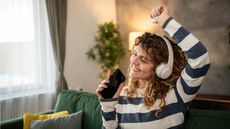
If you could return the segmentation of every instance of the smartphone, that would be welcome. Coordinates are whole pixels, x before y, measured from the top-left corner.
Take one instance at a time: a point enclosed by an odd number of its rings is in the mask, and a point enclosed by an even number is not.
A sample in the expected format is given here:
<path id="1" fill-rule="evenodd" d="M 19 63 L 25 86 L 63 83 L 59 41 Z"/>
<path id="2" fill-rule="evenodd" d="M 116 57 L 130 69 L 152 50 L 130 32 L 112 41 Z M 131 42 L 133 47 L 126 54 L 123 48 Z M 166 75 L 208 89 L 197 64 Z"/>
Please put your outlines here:
<path id="1" fill-rule="evenodd" d="M 107 83 L 105 84 L 109 87 L 105 88 L 104 89 L 101 93 L 101 94 L 104 99 L 111 98 L 113 97 L 117 90 L 120 84 L 125 81 L 125 77 L 123 73 L 122 73 L 120 69 L 116 69 L 114 73 L 111 75 L 110 75 L 109 79 L 109 83 Z"/>

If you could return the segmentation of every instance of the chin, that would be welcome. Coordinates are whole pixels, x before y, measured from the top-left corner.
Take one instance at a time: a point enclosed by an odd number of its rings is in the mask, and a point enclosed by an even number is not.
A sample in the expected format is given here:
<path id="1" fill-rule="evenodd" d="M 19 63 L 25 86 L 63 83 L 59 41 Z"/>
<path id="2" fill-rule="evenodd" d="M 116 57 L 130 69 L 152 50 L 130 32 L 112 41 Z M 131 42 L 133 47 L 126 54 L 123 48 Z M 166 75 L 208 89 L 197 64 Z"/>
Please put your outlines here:
<path id="1" fill-rule="evenodd" d="M 139 73 L 132 71 L 129 72 L 129 77 L 130 77 L 134 79 L 138 79 L 147 80 L 151 78 L 151 75 L 147 75 L 145 74 Z"/>
<path id="2" fill-rule="evenodd" d="M 130 71 L 129 74 L 130 77 L 134 79 L 139 79 L 140 77 L 138 74 L 132 71 Z"/>

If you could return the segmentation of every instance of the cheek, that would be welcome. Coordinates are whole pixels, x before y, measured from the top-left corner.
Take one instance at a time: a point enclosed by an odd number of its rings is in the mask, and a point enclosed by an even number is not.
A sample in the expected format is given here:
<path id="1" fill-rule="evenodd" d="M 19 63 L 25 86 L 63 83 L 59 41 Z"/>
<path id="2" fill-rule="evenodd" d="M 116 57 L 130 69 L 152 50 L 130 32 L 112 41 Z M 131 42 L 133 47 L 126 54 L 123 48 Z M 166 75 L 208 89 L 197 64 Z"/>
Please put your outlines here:
<path id="1" fill-rule="evenodd" d="M 133 57 L 131 55 L 130 59 L 130 63 L 132 63 Z"/>
<path id="2" fill-rule="evenodd" d="M 146 76 L 150 76 L 151 74 L 151 77 L 154 72 L 153 67 L 152 65 L 148 65 L 146 66 L 142 66 L 141 68 L 143 72 Z"/>
<path id="3" fill-rule="evenodd" d="M 130 59 L 130 63 L 133 63 L 134 59 L 134 56 L 131 56 Z"/>
<path id="4" fill-rule="evenodd" d="M 141 68 L 143 72 L 153 72 L 153 65 L 141 65 Z"/>

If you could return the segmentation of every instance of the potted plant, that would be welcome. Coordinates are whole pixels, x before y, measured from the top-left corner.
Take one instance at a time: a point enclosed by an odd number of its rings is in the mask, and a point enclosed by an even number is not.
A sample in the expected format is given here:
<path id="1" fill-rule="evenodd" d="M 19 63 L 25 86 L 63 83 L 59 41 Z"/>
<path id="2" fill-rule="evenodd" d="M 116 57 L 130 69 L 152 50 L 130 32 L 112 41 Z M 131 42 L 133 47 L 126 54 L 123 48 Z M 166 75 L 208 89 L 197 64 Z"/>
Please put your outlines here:
<path id="1" fill-rule="evenodd" d="M 103 24 L 99 24 L 97 33 L 95 37 L 96 44 L 86 52 L 86 54 L 89 60 L 96 60 L 99 64 L 102 70 L 102 71 L 99 75 L 100 78 L 105 78 L 107 75 L 108 71 L 112 71 L 116 68 L 118 67 L 119 62 L 121 59 L 125 54 L 125 49 L 122 42 L 123 42 L 120 34 L 118 30 L 118 26 L 111 21 L 112 22 L 107 22 Z"/>

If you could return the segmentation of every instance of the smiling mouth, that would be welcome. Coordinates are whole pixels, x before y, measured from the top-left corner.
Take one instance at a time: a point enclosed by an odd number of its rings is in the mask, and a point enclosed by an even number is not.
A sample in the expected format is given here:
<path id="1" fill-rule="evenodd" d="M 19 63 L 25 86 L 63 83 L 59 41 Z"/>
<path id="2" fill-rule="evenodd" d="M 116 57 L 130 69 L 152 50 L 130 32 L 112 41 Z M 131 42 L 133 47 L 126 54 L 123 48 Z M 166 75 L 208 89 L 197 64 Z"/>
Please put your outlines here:
<path id="1" fill-rule="evenodd" d="M 134 72 L 140 72 L 141 70 L 133 66 L 132 69 Z"/>

